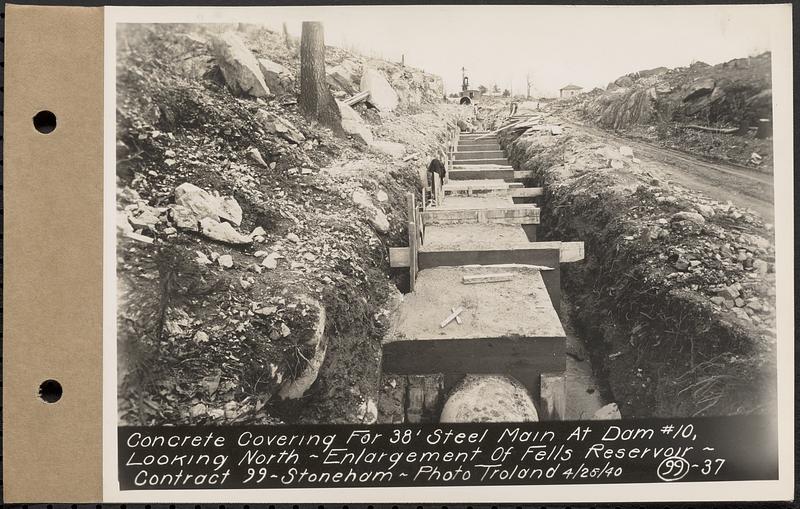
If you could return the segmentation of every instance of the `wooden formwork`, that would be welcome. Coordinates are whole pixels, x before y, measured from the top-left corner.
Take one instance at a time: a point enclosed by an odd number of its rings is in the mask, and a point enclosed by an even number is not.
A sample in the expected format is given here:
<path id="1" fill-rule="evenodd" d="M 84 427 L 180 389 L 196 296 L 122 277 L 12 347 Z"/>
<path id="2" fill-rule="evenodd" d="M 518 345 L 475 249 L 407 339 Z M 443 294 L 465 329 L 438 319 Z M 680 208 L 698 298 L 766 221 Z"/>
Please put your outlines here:
<path id="1" fill-rule="evenodd" d="M 390 267 L 408 267 L 410 295 L 404 300 L 394 332 L 383 344 L 383 366 L 387 373 L 408 377 L 443 376 L 440 389 L 450 387 L 466 374 L 506 374 L 520 381 L 532 396 L 541 420 L 561 420 L 565 415 L 565 335 L 558 319 L 560 304 L 560 263 L 583 260 L 583 242 L 531 242 L 525 226 L 539 223 L 539 209 L 535 205 L 518 203 L 513 199 L 541 197 L 544 189 L 527 187 L 515 181 L 532 177 L 532 172 L 517 171 L 510 166 L 475 166 L 456 161 L 459 133 L 457 126 L 450 129 L 445 148 L 445 178 L 434 172 L 431 186 L 423 190 L 422 203 L 417 203 L 413 194 L 407 196 L 408 248 L 389 248 Z M 444 275 L 477 267 L 479 273 L 468 275 L 483 281 L 500 269 L 512 272 L 535 270 L 535 276 L 525 276 L 524 289 L 517 288 L 514 298 L 503 305 L 510 309 L 521 305 L 507 325 L 484 334 L 473 319 L 484 309 L 491 309 L 500 295 L 497 285 L 490 291 L 476 287 L 468 300 L 479 303 L 478 308 L 465 310 L 436 300 L 442 295 L 448 301 L 467 291 L 462 280 L 438 282 Z M 464 326 L 447 328 L 439 323 L 445 314 L 464 312 Z M 496 278 L 480 284 L 502 285 L 522 281 L 523 275 L 518 273 L 512 277 Z M 535 317 L 527 330 L 516 332 L 515 325 Z M 471 139 L 475 141 L 490 140 L 494 133 L 482 133 Z M 426 323 L 434 332 L 421 334 L 416 329 Z M 417 417 L 419 405 L 412 405 L 407 414 Z M 426 310 L 435 309 L 436 316 L 421 319 Z M 550 316 L 551 329 L 542 328 Z M 488 179 L 496 174 L 504 179 Z"/>

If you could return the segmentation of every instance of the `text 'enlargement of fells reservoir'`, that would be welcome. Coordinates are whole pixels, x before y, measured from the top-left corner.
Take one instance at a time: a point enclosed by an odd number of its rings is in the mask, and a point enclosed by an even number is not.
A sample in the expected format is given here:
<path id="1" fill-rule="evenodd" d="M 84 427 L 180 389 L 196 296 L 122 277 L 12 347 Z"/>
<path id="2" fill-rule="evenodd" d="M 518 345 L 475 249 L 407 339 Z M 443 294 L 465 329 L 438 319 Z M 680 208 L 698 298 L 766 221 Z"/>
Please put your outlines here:
<path id="1" fill-rule="evenodd" d="M 122 490 L 171 489 L 247 489 L 295 487 L 415 486 L 526 484 L 614 483 L 777 479 L 777 448 L 774 421 L 768 417 L 742 416 L 721 418 L 626 421 L 589 421 L 507 424 L 335 426 L 123 427 L 119 429 L 119 481 Z"/>

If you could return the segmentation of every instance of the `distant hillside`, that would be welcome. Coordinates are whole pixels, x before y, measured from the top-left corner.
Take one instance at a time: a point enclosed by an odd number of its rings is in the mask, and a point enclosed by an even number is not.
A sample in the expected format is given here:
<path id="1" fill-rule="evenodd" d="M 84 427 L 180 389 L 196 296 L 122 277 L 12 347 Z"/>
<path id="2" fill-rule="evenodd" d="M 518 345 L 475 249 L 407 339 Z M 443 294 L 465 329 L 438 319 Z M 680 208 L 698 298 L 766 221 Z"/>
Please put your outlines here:
<path id="1" fill-rule="evenodd" d="M 754 130 L 760 119 L 772 119 L 771 53 L 767 52 L 755 57 L 739 58 L 713 66 L 700 62 L 673 69 L 662 67 L 626 74 L 609 83 L 605 90 L 597 89 L 553 104 L 555 109 L 584 119 L 603 127 L 654 140 L 714 159 L 727 160 L 745 165 L 771 168 L 771 141 L 756 138 Z"/>

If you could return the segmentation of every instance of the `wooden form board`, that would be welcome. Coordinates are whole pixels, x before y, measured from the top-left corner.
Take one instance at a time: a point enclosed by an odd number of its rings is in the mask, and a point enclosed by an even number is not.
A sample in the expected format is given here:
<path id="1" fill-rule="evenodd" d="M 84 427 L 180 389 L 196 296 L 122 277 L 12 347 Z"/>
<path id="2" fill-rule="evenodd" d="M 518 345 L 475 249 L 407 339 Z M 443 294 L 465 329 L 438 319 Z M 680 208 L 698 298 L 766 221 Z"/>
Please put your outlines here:
<path id="1" fill-rule="evenodd" d="M 416 278 L 418 270 L 417 262 L 418 260 L 417 253 L 423 237 L 421 223 L 419 220 L 419 213 L 416 205 L 414 196 L 411 192 L 407 194 L 408 232 L 409 249 L 408 247 L 409 258 L 408 256 L 410 278 L 409 283 L 410 291 L 414 292 Z"/>
<path id="2" fill-rule="evenodd" d="M 565 263 L 576 262 L 584 259 L 584 243 L 579 241 L 573 242 L 547 241 L 543 242 L 536 242 L 522 243 L 514 247 L 500 246 L 496 248 L 488 247 L 471 248 L 467 246 L 457 249 L 431 249 L 423 246 L 419 249 L 417 254 L 421 266 L 429 266 L 427 260 L 436 258 L 435 253 L 442 253 L 446 255 L 456 253 L 463 253 L 472 251 L 483 252 L 523 252 L 521 253 L 555 249 L 559 250 L 559 263 Z M 407 247 L 389 248 L 390 267 L 401 268 L 409 267 L 410 253 Z"/>
<path id="3" fill-rule="evenodd" d="M 460 167 L 451 169 L 449 176 L 452 181 L 461 180 L 473 180 L 488 179 L 513 180 L 515 171 L 510 167 L 505 168 L 495 167 L 488 168 L 476 167 L 471 168 L 467 167 Z"/>
<path id="4" fill-rule="evenodd" d="M 540 208 L 523 205 L 510 205 L 505 207 L 482 209 L 427 209 L 422 215 L 423 224 L 474 223 L 526 224 L 539 224 Z"/>
<path id="5" fill-rule="evenodd" d="M 518 380 L 527 388 L 538 404 L 540 399 L 540 377 L 542 373 L 551 373 L 565 370 L 565 339 L 561 337 L 538 337 L 534 338 L 453 339 L 433 341 L 399 341 L 388 343 L 383 346 L 383 360 L 382 365 L 385 373 L 408 375 L 442 374 L 449 377 L 458 377 L 468 374 L 483 374 L 510 375 Z"/>

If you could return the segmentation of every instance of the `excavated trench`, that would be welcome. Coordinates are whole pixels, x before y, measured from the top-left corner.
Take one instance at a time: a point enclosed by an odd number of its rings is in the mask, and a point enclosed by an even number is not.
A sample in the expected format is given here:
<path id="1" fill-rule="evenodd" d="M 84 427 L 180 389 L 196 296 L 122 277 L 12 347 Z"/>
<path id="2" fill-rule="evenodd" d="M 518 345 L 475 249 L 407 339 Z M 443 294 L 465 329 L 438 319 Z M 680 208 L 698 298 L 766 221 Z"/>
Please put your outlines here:
<path id="1" fill-rule="evenodd" d="M 433 373 L 439 370 L 448 373 L 452 371 L 436 363 L 463 362 L 469 365 L 477 354 L 470 349 L 469 340 L 458 340 L 465 342 L 460 351 L 440 352 L 432 366 L 429 359 L 401 354 L 396 345 L 384 345 L 384 349 L 392 346 L 391 367 L 401 369 L 384 372 L 382 378 L 383 391 L 379 399 L 379 422 L 462 422 L 473 420 L 535 421 L 543 417 L 552 419 L 551 411 L 539 397 L 539 379 L 531 386 L 529 373 L 520 371 L 521 378 L 515 379 L 514 365 L 520 363 L 507 360 L 497 366 L 502 375 L 469 375 L 453 378 L 454 375 L 397 375 L 392 373 Z M 546 291 L 541 281 L 519 292 L 519 296 L 539 295 L 535 299 L 553 299 L 555 310 L 551 308 L 552 320 L 558 324 L 558 333 L 554 328 L 552 334 L 566 338 L 566 357 L 562 348 L 560 355 L 567 368 L 562 364 L 560 378 L 566 389 L 564 408 L 557 418 L 571 420 L 592 418 L 609 400 L 607 387 L 599 383 L 592 369 L 587 349 L 570 321 L 572 306 L 568 299 L 561 299 L 556 275 L 554 288 L 549 281 L 553 273 L 544 272 Z M 435 333 L 426 329 L 433 322 L 439 323 L 438 315 L 442 309 L 449 309 L 445 303 L 459 301 L 459 291 L 466 287 L 460 284 L 437 283 L 433 292 L 427 286 L 441 273 L 443 278 L 449 269 L 426 270 L 423 285 L 410 295 L 406 279 L 396 282 L 406 297 L 405 308 L 397 322 L 405 324 L 397 331 L 402 338 L 426 337 L 429 333 L 439 336 L 438 340 L 445 340 L 446 333 L 435 327 Z M 524 223 L 499 229 L 486 224 L 484 229 L 458 222 L 452 229 L 434 228 L 433 240 L 425 242 L 428 249 L 446 248 L 453 251 L 487 248 L 502 251 L 510 240 L 502 235 L 536 243 L 538 237 L 546 234 L 546 229 L 537 229 L 537 225 Z M 479 299 L 474 303 L 479 312 L 490 314 L 494 323 L 502 329 L 504 324 L 509 328 L 499 333 L 503 338 L 525 337 L 530 334 L 514 332 L 518 329 L 530 332 L 538 329 L 542 336 L 550 335 L 542 329 L 544 317 L 535 313 L 529 317 L 504 316 L 500 309 L 507 311 L 527 305 L 528 297 L 512 302 L 495 303 L 489 293 L 482 301 L 481 292 L 470 292 L 470 299 Z M 434 210 L 463 204 L 457 200 L 466 200 L 472 206 L 500 203 L 502 199 L 479 198 L 471 194 L 466 198 L 445 198 L 446 205 L 436 204 Z M 498 165 L 505 162 L 505 158 L 496 160 L 499 149 L 476 149 L 470 144 L 465 154 Z M 466 330 L 477 338 L 492 337 L 493 331 L 480 331 L 480 321 L 470 314 Z M 515 206 L 530 207 L 538 199 L 525 193 L 525 197 L 506 198 Z M 459 171 L 477 179 L 485 179 L 485 169 L 465 170 L 463 165 Z M 535 365 L 543 352 L 521 361 Z M 549 308 L 543 302 L 529 308 L 535 310 Z M 548 343 L 548 338 L 528 343 Z M 498 185 L 496 181 L 485 181 L 489 186 Z M 455 161 L 458 165 L 460 151 L 456 151 Z M 479 374 L 488 368 L 484 365 L 478 368 Z M 459 263 L 469 265 L 468 256 Z M 517 284 L 525 285 L 526 280 L 519 279 Z M 524 324 L 531 321 L 535 323 L 527 328 Z M 463 365 L 458 366 L 467 372 L 471 371 Z M 467 331 L 454 332 L 459 337 Z M 411 253 L 408 259 L 417 259 Z M 419 307 L 417 301 L 423 302 L 423 307 Z M 454 179 L 449 182 L 466 182 Z M 490 270 L 477 268 L 478 272 Z M 482 180 L 466 180 L 474 183 Z M 384 365 L 387 355 L 384 351 Z"/>

